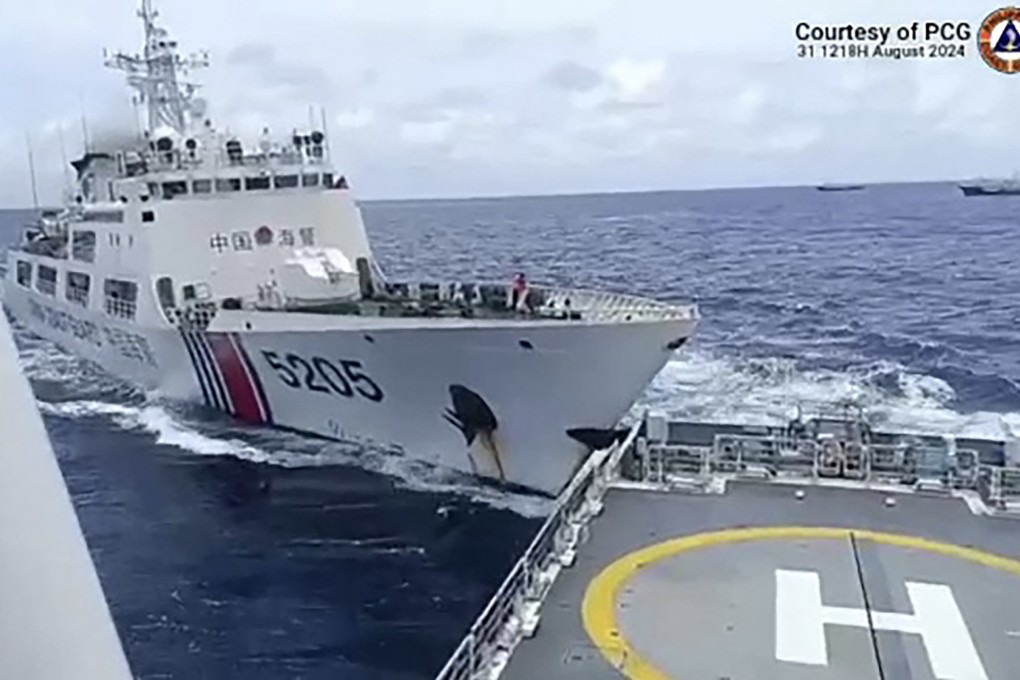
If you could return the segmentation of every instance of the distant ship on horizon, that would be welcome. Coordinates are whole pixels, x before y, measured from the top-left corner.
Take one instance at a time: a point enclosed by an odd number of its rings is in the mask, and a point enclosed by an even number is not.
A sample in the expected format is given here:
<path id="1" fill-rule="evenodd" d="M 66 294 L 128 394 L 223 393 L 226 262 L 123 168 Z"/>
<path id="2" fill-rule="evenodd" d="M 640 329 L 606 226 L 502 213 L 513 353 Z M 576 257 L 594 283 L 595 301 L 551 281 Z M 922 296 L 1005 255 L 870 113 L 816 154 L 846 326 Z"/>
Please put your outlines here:
<path id="1" fill-rule="evenodd" d="M 865 189 L 865 185 L 861 184 L 845 183 L 825 183 L 816 186 L 817 191 L 829 192 L 852 191 L 857 191 Z"/>
<path id="2" fill-rule="evenodd" d="M 1020 176 L 1015 175 L 1009 179 L 979 179 L 968 182 L 963 182 L 958 185 L 965 196 L 997 196 L 1020 195 Z"/>

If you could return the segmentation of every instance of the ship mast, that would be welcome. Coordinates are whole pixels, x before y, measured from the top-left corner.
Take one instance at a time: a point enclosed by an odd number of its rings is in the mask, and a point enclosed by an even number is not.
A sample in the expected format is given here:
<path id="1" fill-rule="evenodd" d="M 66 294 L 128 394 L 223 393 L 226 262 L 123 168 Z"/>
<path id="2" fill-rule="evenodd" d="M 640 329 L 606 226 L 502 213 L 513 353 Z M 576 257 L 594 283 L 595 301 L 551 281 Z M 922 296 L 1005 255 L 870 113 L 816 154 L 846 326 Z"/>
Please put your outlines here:
<path id="1" fill-rule="evenodd" d="M 31 140 L 27 131 L 26 133 L 26 142 L 28 154 L 28 160 L 30 175 L 33 200 L 33 208 L 38 209 L 39 205 L 35 169 Z"/>
<path id="2" fill-rule="evenodd" d="M 185 134 L 190 122 L 189 117 L 194 111 L 193 96 L 198 86 L 194 84 L 178 81 L 178 74 L 186 73 L 188 69 L 209 66 L 208 54 L 204 53 L 182 57 L 177 52 L 177 43 L 169 37 L 168 32 L 157 24 L 158 12 L 153 6 L 152 0 L 143 0 L 138 14 L 144 25 L 145 42 L 142 54 L 129 54 L 118 52 L 105 58 L 105 65 L 123 71 L 127 74 L 128 84 L 138 92 L 138 101 L 147 107 L 147 130 L 150 134 L 163 127 L 168 127 L 180 134 Z"/>

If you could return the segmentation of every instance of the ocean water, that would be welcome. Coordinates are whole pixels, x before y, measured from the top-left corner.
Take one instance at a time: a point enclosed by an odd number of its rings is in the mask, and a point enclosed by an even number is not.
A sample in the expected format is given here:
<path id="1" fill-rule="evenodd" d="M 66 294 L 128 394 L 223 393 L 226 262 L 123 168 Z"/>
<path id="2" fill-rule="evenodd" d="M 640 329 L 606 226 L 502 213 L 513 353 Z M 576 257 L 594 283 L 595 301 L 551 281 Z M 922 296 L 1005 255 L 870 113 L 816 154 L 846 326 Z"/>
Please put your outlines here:
<path id="1" fill-rule="evenodd" d="M 363 211 L 383 269 L 395 276 L 466 278 L 524 270 L 533 279 L 697 301 L 705 317 L 698 334 L 655 379 L 639 406 L 702 419 L 765 422 L 786 419 L 795 400 L 832 401 L 853 396 L 889 426 L 997 437 L 1020 434 L 1020 198 L 965 198 L 950 184 L 874 186 L 863 192 L 825 193 L 799 188 L 559 197 L 368 203 Z M 234 424 L 215 415 L 156 400 L 114 381 L 19 329 L 16 337 L 135 672 L 140 678 L 318 678 L 427 679 L 435 674 L 536 529 L 549 501 L 498 491 L 379 454 Z M 0 212 L 0 242 L 13 239 L 25 213 Z"/>

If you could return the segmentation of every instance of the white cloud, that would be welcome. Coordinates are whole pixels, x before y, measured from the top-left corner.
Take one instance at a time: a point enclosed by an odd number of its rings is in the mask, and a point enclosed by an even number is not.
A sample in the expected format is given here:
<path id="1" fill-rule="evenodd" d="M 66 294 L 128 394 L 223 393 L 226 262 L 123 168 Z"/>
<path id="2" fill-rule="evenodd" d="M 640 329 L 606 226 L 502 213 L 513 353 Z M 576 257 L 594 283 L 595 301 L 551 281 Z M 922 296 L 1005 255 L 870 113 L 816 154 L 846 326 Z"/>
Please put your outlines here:
<path id="1" fill-rule="evenodd" d="M 766 93 L 764 87 L 758 83 L 752 83 L 738 94 L 729 109 L 729 118 L 733 123 L 746 125 L 755 122 L 758 118 L 762 108 L 766 102 Z"/>
<path id="2" fill-rule="evenodd" d="M 657 89 L 662 85 L 666 69 L 665 62 L 661 59 L 640 60 L 628 58 L 622 58 L 613 63 L 607 72 L 616 88 L 615 94 L 618 100 L 627 103 L 636 103 L 656 101 Z"/>
<path id="3" fill-rule="evenodd" d="M 754 18 L 752 30 L 719 27 L 718 7 L 663 0 L 592 0 L 582 3 L 511 0 L 360 1 L 356 0 L 249 0 L 243 13 L 229 0 L 205 0 L 200 10 L 185 0 L 157 0 L 165 22 L 186 51 L 209 47 L 214 66 L 199 75 L 215 121 L 235 131 L 253 135 L 265 125 L 285 132 L 308 121 L 310 108 L 326 107 L 334 152 L 361 196 L 442 195 L 801 182 L 832 179 L 833 166 L 858 179 L 917 179 L 1012 172 L 1016 149 L 1008 118 L 1020 101 L 1013 79 L 986 68 L 970 44 L 965 59 L 909 61 L 798 59 L 793 31 L 795 23 L 896 23 L 933 18 L 976 23 L 986 15 L 969 0 L 932 0 L 924 5 L 863 0 L 851 6 L 831 0 L 732 0 L 727 15 Z M 63 183 L 59 138 L 62 128 L 68 155 L 81 152 L 80 117 L 84 108 L 94 140 L 135 130 L 129 94 L 119 74 L 101 67 L 103 46 L 137 49 L 141 39 L 131 0 L 95 0 L 85 5 L 54 0 L 7 1 L 0 29 L 6 64 L 0 75 L 0 206 L 29 203 L 24 134 L 31 131 L 43 198 L 55 200 Z"/>

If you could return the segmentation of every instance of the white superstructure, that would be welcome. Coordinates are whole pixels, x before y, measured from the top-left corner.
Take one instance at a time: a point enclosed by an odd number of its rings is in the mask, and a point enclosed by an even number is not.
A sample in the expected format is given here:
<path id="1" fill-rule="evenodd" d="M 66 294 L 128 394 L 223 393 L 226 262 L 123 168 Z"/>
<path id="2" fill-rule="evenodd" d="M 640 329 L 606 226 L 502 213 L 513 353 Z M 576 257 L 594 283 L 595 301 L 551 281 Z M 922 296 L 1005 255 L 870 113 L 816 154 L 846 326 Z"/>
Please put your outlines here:
<path id="1" fill-rule="evenodd" d="M 132 382 L 175 399 L 197 401 L 254 424 L 278 426 L 326 437 L 380 445 L 403 455 L 552 493 L 561 488 L 592 448 L 608 442 L 615 425 L 673 353 L 695 332 L 697 308 L 617 294 L 530 286 L 516 297 L 506 285 L 451 282 L 388 282 L 377 264 L 346 178 L 331 166 L 325 130 L 295 130 L 281 142 L 267 133 L 250 144 L 213 125 L 192 85 L 182 84 L 177 75 L 208 62 L 204 56 L 182 58 L 147 0 L 142 1 L 145 47 L 140 55 L 113 54 L 106 64 L 125 71 L 148 115 L 144 132 L 133 146 L 89 150 L 75 163 L 78 191 L 63 210 L 45 214 L 10 251 L 3 303 L 34 332 Z"/>

